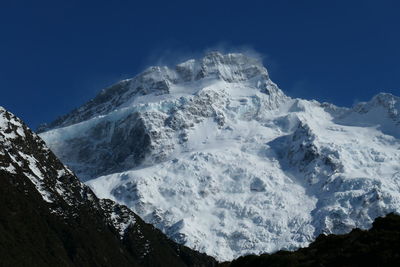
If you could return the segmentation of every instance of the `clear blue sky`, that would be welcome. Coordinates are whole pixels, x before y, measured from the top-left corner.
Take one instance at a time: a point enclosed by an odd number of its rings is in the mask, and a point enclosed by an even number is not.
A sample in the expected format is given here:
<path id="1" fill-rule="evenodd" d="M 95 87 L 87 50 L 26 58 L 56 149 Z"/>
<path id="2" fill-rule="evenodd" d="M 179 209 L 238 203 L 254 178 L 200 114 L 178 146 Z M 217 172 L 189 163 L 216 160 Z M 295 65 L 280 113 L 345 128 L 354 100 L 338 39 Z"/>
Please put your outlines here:
<path id="1" fill-rule="evenodd" d="M 25 120 L 31 127 L 36 128 L 39 123 L 48 122 L 82 104 L 93 96 L 101 89 L 121 79 L 133 76 L 149 65 L 157 64 L 161 58 L 168 63 L 214 47 L 224 47 L 228 52 L 250 47 L 265 56 L 264 63 L 268 67 L 271 77 L 288 95 L 331 102 L 343 106 L 351 106 L 357 101 L 369 100 L 375 93 L 386 91 L 400 96 L 400 1 L 371 0 L 353 1 L 298 0 L 288 1 L 227 1 L 223 0 L 205 1 L 130 1 L 40 0 L 36 1 L 2 0 L 0 4 L 0 104 Z"/>

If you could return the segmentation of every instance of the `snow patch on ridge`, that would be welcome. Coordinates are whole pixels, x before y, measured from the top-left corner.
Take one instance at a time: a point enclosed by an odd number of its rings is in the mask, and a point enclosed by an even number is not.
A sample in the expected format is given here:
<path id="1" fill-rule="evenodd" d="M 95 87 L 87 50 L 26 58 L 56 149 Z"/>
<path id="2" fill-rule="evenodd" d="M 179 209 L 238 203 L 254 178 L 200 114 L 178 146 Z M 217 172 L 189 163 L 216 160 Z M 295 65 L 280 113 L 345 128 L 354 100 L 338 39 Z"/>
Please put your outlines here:
<path id="1" fill-rule="evenodd" d="M 15 186 L 19 186 L 23 188 L 24 193 L 28 193 L 29 188 L 31 182 L 44 201 L 49 203 L 49 211 L 65 219 L 75 218 L 81 205 L 88 205 L 104 214 L 104 220 L 119 233 L 121 239 L 123 238 L 128 228 L 132 226 L 136 223 L 136 215 L 126 207 L 115 203 L 109 200 L 99 200 L 90 189 L 76 178 L 72 171 L 59 162 L 58 160 L 44 144 L 44 142 L 16 117 L 0 106 L 0 170 L 11 182 Z M 64 206 L 65 202 L 69 207 Z"/>

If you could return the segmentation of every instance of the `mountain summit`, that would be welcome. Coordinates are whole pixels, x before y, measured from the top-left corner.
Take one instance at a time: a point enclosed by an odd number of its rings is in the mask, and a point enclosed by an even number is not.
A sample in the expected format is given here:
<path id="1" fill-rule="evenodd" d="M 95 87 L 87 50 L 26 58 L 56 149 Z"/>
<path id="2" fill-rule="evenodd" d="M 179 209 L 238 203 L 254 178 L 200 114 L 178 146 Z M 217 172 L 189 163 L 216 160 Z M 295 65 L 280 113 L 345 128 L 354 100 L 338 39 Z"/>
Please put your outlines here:
<path id="1" fill-rule="evenodd" d="M 239 54 L 223 54 L 212 52 L 199 59 L 188 60 L 174 67 L 152 67 L 132 79 L 125 80 L 103 91 L 91 101 L 43 128 L 40 135 L 57 155 L 89 185 L 99 197 L 110 198 L 131 208 L 146 221 L 153 224 L 177 242 L 224 260 L 229 260 L 245 254 L 256 254 L 305 246 L 322 233 L 346 233 L 355 227 L 368 228 L 376 217 L 392 212 L 399 212 L 400 194 L 400 149 L 399 98 L 389 94 L 379 94 L 368 103 L 361 103 L 353 108 L 341 108 L 331 104 L 288 97 L 271 81 L 267 71 L 258 60 Z"/>
<path id="2" fill-rule="evenodd" d="M 43 135 L 57 155 L 63 159 L 84 181 L 102 175 L 125 170 L 140 166 L 165 161 L 179 147 L 188 145 L 187 136 L 192 125 L 205 121 L 215 121 L 222 130 L 226 115 L 223 107 L 229 104 L 230 112 L 247 107 L 245 98 L 241 99 L 241 95 L 254 94 L 254 109 L 274 110 L 287 98 L 277 86 L 270 80 L 266 69 L 256 60 L 241 54 L 233 54 L 223 55 L 213 51 L 200 60 L 189 60 L 173 68 L 163 67 L 151 67 L 136 77 L 121 82 L 100 92 L 100 94 L 81 107 L 49 124 L 55 129 Z M 77 139 L 66 136 L 62 129 L 67 129 L 73 136 L 76 130 L 85 134 Z M 61 144 L 64 139 L 74 140 L 65 147 Z M 228 99 L 231 103 L 226 103 Z"/>
<path id="3" fill-rule="evenodd" d="M 231 54 L 223 55 L 218 52 L 210 52 L 203 58 L 199 60 L 192 59 L 177 65 L 173 69 L 165 66 L 159 67 L 150 67 L 139 75 L 131 79 L 124 80 L 110 87 L 103 90 L 94 98 L 79 108 L 49 124 L 44 124 L 39 127 L 39 132 L 45 131 L 52 128 L 62 127 L 77 123 L 101 115 L 106 114 L 118 108 L 130 105 L 137 98 L 146 95 L 161 95 L 173 93 L 186 83 L 196 81 L 200 82 L 210 80 L 222 80 L 230 83 L 257 79 L 259 88 L 269 93 L 278 93 L 282 94 L 275 86 L 269 87 L 270 83 L 268 73 L 259 60 L 240 54 Z"/>

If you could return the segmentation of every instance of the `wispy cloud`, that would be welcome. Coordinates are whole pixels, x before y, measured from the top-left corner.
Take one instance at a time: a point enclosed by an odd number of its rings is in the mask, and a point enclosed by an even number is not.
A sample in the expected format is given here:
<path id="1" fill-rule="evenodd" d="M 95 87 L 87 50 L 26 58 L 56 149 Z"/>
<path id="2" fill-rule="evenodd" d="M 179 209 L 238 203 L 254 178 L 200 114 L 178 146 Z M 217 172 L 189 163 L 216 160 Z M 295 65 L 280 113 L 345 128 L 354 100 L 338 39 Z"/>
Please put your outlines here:
<path id="1" fill-rule="evenodd" d="M 265 64 L 268 69 L 273 68 L 275 69 L 277 64 L 266 54 L 260 53 L 250 45 L 233 45 L 227 42 L 219 42 L 219 43 L 206 47 L 203 49 L 194 50 L 190 48 L 180 45 L 173 43 L 169 43 L 157 46 L 152 51 L 144 60 L 143 69 L 152 66 L 172 66 L 190 59 L 194 59 L 202 57 L 209 52 L 216 51 L 220 52 L 224 54 L 229 53 L 242 53 L 249 56 L 257 59 L 261 61 Z"/>

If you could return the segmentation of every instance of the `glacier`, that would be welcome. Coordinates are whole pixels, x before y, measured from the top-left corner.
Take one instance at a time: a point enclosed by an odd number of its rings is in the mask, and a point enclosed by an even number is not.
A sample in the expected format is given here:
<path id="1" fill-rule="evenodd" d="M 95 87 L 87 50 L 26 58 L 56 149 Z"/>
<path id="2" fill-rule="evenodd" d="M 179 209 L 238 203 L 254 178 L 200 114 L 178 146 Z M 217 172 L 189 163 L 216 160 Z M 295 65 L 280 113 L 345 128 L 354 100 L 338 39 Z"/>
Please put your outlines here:
<path id="1" fill-rule="evenodd" d="M 199 59 L 192 59 L 172 67 L 151 67 L 132 79 L 127 79 L 101 91 L 96 97 L 80 107 L 39 129 L 40 135 L 56 155 L 76 173 L 80 179 L 90 186 L 98 197 L 111 199 L 129 207 L 147 222 L 153 224 L 175 241 L 212 256 L 221 261 L 233 259 L 250 253 L 257 254 L 285 249 L 290 250 L 306 246 L 320 234 L 343 234 L 356 227 L 369 228 L 375 218 L 400 209 L 400 98 L 390 94 L 380 93 L 368 102 L 360 103 L 351 108 L 339 107 L 332 104 L 289 97 L 271 80 L 261 61 L 239 53 L 224 54 L 212 52 Z"/>

